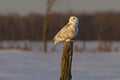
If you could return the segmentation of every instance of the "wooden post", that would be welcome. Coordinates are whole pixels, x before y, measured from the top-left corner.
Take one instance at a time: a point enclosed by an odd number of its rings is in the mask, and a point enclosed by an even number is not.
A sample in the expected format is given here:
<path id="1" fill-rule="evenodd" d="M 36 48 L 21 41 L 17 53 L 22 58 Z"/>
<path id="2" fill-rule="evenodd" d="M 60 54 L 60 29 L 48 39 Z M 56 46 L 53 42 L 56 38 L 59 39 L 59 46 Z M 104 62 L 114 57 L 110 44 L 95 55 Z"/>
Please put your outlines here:
<path id="1" fill-rule="evenodd" d="M 58 80 L 71 80 L 72 77 L 71 72 L 72 61 L 73 49 L 73 42 L 71 41 L 65 41 L 64 43 L 62 55 L 60 69 L 60 79 Z"/>

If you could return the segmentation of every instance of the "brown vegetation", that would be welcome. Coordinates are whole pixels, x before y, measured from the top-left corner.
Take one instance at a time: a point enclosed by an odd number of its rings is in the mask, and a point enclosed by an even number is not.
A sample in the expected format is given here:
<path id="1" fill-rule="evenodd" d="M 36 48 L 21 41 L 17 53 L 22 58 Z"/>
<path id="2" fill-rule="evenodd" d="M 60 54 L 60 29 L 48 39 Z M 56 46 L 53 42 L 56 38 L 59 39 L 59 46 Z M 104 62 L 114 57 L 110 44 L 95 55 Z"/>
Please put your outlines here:
<path id="1" fill-rule="evenodd" d="M 50 18 L 48 23 L 47 34 L 47 38 L 48 40 L 52 40 L 54 35 L 67 23 L 69 16 L 73 15 L 77 16 L 80 20 L 79 31 L 79 33 L 77 37 L 78 40 L 103 40 L 108 41 L 115 40 L 119 41 L 120 39 L 120 13 L 114 12 L 101 12 L 103 13 L 98 12 L 100 13 L 88 14 L 84 14 L 76 13 L 78 14 L 72 13 L 64 13 L 66 14 L 60 13 L 54 13 L 50 14 Z M 44 15 L 33 13 L 30 14 L 26 16 L 22 16 L 17 13 L 13 13 L 15 14 L 4 15 L 0 15 L 0 40 L 42 40 L 42 26 Z"/>

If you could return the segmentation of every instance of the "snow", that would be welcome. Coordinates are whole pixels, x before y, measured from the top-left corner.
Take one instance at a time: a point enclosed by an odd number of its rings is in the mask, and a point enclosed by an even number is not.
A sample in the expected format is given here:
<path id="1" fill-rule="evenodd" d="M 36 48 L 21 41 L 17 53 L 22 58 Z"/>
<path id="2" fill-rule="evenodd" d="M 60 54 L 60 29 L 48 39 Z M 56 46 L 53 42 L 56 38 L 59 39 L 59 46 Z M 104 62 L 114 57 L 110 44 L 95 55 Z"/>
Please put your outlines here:
<path id="1" fill-rule="evenodd" d="M 11 41 L 4 41 L 0 42 L 0 47 L 2 43 L 2 47 L 5 49 L 10 49 L 11 51 L 11 48 L 14 52 L 14 50 L 29 50 L 33 51 L 42 52 L 43 50 L 43 46 L 42 48 L 43 44 L 44 43 L 37 41 L 39 42 L 35 41 L 30 41 L 27 40 L 23 41 L 13 41 L 15 42 Z M 95 51 L 98 47 L 98 42 L 96 41 L 86 41 L 85 44 L 86 42 L 86 47 L 85 47 L 87 52 L 95 52 Z M 47 45 L 48 47 L 48 52 L 56 52 L 54 51 L 59 52 L 62 50 L 63 43 L 59 44 L 59 46 L 54 46 L 52 41 L 48 41 Z M 74 50 L 75 52 L 79 52 L 80 54 L 80 51 L 83 47 L 83 41 L 74 41 Z M 113 49 L 111 49 L 113 54 L 114 51 L 115 53 L 118 52 L 119 54 L 120 50 L 120 42 L 117 42 L 113 41 L 112 44 L 111 48 Z M 11 47 L 12 43 L 13 44 L 13 48 L 12 48 Z"/>
<path id="2" fill-rule="evenodd" d="M 61 54 L 62 44 L 61 44 L 55 48 L 57 49 L 54 51 L 51 50 L 51 46 L 52 48 L 53 46 L 51 42 L 48 45 L 48 53 L 46 54 L 43 53 L 41 48 L 42 43 L 38 42 L 37 43 L 33 42 L 28 45 L 28 46 L 35 50 L 25 51 L 23 49 L 23 51 L 15 49 L 6 49 L 0 50 L 0 80 L 58 80 L 59 78 L 60 66 L 61 58 Z M 74 51 L 72 65 L 72 80 L 120 80 L 120 56 L 119 52 L 109 52 L 105 53 L 95 52 L 95 53 L 87 51 L 82 53 Z M 87 43 L 87 47 L 89 50 L 89 46 L 92 49 L 96 47 L 98 43 L 94 42 L 90 42 L 92 43 Z M 113 46 L 113 47 L 118 46 L 119 46 L 120 43 L 119 42 L 115 42 Z M 79 44 L 80 48 L 82 46 L 80 41 L 76 43 L 74 43 L 74 46 Z M 4 42 L 4 47 L 8 47 L 7 44 L 9 43 Z M 20 41 L 19 44 L 23 45 L 24 46 Z M 19 42 L 15 43 L 18 44 L 18 43 Z"/>
<path id="3" fill-rule="evenodd" d="M 59 73 L 61 57 L 61 52 L 57 53 L 54 53 L 44 54 L 40 52 L 24 51 L 15 51 L 5 50 L 1 50 L 0 53 L 0 80 L 55 80 L 59 79 Z M 96 54 L 90 53 L 80 54 L 74 53 L 73 57 L 72 72 L 72 80 L 120 80 L 120 62 L 119 64 L 120 58 L 120 54 Z"/>

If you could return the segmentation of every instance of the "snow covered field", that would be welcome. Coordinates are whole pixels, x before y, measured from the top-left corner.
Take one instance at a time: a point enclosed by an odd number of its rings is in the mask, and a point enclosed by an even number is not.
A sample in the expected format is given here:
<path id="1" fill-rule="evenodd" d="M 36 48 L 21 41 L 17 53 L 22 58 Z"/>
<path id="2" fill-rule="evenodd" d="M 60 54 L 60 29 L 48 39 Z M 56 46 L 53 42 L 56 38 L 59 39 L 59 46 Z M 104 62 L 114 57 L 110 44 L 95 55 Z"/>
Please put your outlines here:
<path id="1" fill-rule="evenodd" d="M 0 50 L 0 80 L 59 80 L 59 72 L 61 56 L 61 52 L 56 53 L 56 52 L 51 53 L 47 54 L 43 54 L 42 52 L 26 51 L 2 50 Z M 72 73 L 72 80 L 120 80 L 120 55 L 119 53 L 115 54 L 100 54 L 88 53 L 80 54 L 74 53 L 73 56 Z"/>
<path id="2" fill-rule="evenodd" d="M 25 50 L 34 51 L 41 52 L 43 49 L 43 43 L 38 41 L 39 42 L 34 41 L 30 41 L 27 40 L 23 41 L 13 41 L 15 42 L 11 41 L 4 41 L 0 42 L 0 49 L 2 47 L 4 49 L 11 49 L 16 50 L 14 49 L 21 50 Z M 98 44 L 100 44 L 96 41 L 86 41 L 85 44 L 86 42 L 85 48 L 85 52 L 92 52 L 92 53 L 96 52 L 97 47 L 98 49 Z M 48 52 L 61 52 L 63 44 L 64 43 L 59 44 L 59 46 L 55 46 L 57 47 L 55 49 L 52 41 L 49 41 L 47 44 L 48 48 Z M 75 41 L 74 44 L 74 52 L 78 52 L 81 53 L 81 49 L 83 49 L 83 42 L 81 41 Z M 112 52 L 118 52 L 119 54 L 120 50 L 120 42 L 112 42 L 111 51 Z"/>
<path id="3" fill-rule="evenodd" d="M 2 44 L 3 49 L 0 50 L 0 80 L 59 80 L 59 73 L 61 58 L 61 54 L 62 44 L 61 44 L 55 48 L 53 48 L 53 43 L 51 42 L 48 43 L 48 53 L 46 54 L 45 55 L 42 51 L 42 44 L 41 42 L 37 42 L 21 41 L 14 42 L 14 48 L 13 49 L 9 48 L 12 43 L 8 41 L 3 41 Z M 81 52 L 74 50 L 72 68 L 72 80 L 120 80 L 120 42 L 113 42 L 112 49 L 112 50 L 113 51 L 104 53 L 92 51 L 93 50 L 97 49 L 98 43 L 94 41 L 92 42 L 86 42 L 86 50 L 85 52 Z M 81 48 L 82 46 L 82 42 L 75 42 L 73 47 L 77 46 L 77 48 Z M 24 48 L 26 45 L 28 49 L 27 51 L 21 50 L 18 49 L 20 48 Z M 117 46 L 117 52 L 114 51 Z M 17 49 L 16 47 L 17 45 Z"/>

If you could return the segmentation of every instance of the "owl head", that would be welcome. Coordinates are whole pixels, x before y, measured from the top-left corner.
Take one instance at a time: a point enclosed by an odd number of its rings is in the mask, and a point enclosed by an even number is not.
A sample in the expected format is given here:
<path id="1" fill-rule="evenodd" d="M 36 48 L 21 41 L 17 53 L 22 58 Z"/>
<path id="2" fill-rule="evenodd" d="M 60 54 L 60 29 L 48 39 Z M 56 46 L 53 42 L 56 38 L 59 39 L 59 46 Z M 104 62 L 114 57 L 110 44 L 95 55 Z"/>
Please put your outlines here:
<path id="1" fill-rule="evenodd" d="M 69 19 L 69 23 L 79 23 L 79 21 L 77 17 L 73 16 L 72 15 Z"/>

